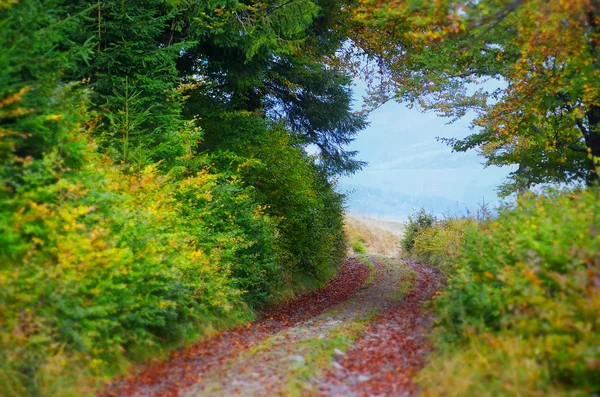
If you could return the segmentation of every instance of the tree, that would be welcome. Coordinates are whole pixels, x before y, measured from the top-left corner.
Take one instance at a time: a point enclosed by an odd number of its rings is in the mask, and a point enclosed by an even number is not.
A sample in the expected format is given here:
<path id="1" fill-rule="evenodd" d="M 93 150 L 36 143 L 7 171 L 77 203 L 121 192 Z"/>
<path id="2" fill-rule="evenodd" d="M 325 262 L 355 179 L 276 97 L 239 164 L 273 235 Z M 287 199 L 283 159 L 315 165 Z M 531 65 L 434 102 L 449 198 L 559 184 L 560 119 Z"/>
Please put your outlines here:
<path id="1" fill-rule="evenodd" d="M 475 148 L 486 158 L 488 165 L 518 164 L 520 169 L 512 174 L 510 183 L 504 186 L 504 194 L 538 183 L 597 182 L 600 153 L 600 4 L 599 0 L 565 0 L 555 1 L 533 0 L 441 0 L 433 2 L 420 0 L 362 0 L 353 12 L 354 52 L 370 61 L 362 71 L 372 78 L 372 101 L 376 104 L 391 98 L 456 119 L 473 110 L 477 116 L 472 125 L 478 130 L 464 139 L 446 140 L 457 152 Z M 504 88 L 486 90 L 479 84 L 496 78 Z"/>
<path id="2" fill-rule="evenodd" d="M 355 172 L 365 164 L 353 158 L 357 154 L 344 148 L 366 124 L 365 116 L 352 111 L 351 77 L 339 67 L 329 65 L 328 61 L 342 45 L 345 36 L 332 31 L 340 23 L 336 13 L 344 3 L 335 1 L 316 2 L 306 0 L 286 1 L 275 0 L 259 3 L 228 2 L 213 8 L 199 5 L 185 14 L 188 39 L 197 43 L 185 51 L 178 63 L 179 71 L 186 79 L 201 79 L 201 94 L 188 104 L 188 116 L 197 115 L 206 121 L 200 123 L 204 128 L 211 118 L 220 118 L 220 112 L 245 111 L 266 119 L 283 121 L 302 147 L 313 144 L 320 150 L 320 164 L 330 175 Z M 207 143 L 219 138 L 206 135 Z"/>
<path id="3" fill-rule="evenodd" d="M 61 84 L 61 78 L 75 59 L 85 59 L 88 50 L 86 46 L 77 47 L 64 39 L 77 24 L 82 15 L 76 14 L 64 18 L 64 9 L 59 1 L 42 2 L 34 0 L 13 4 L 0 1 L 0 40 L 3 50 L 0 54 L 0 186 L 0 202 L 4 205 L 9 203 L 6 199 L 23 186 L 27 168 L 44 169 L 49 175 L 38 180 L 38 184 L 52 183 L 63 173 L 81 166 L 81 141 L 68 138 L 78 123 L 83 123 L 86 116 L 81 114 L 85 105 L 84 95 L 73 91 L 75 84 Z M 43 162 L 44 156 L 53 156 L 53 161 Z"/>
<path id="4" fill-rule="evenodd" d="M 182 103 L 179 87 L 180 83 L 175 61 L 186 44 L 183 37 L 175 37 L 177 18 L 185 9 L 176 2 L 157 0 L 146 1 L 130 0 L 121 2 L 82 0 L 68 3 L 68 12 L 86 15 L 74 29 L 70 31 L 67 38 L 80 45 L 91 46 L 92 50 L 87 60 L 74 64 L 66 79 L 86 80 L 92 92 L 91 98 L 99 114 L 102 127 L 97 129 L 97 140 L 102 150 L 117 160 L 140 167 L 154 161 L 164 160 L 168 162 L 182 154 L 182 147 L 176 143 L 184 123 L 180 116 Z"/>

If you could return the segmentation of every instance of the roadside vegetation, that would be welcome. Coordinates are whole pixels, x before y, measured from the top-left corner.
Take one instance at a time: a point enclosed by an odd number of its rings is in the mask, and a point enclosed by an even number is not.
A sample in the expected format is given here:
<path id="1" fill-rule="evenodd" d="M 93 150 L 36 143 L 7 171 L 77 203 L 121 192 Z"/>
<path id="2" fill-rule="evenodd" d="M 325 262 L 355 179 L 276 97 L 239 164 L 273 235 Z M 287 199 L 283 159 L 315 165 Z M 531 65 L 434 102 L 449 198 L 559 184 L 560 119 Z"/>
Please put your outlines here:
<path id="1" fill-rule="evenodd" d="M 448 286 L 434 299 L 438 322 L 432 338 L 437 350 L 419 376 L 425 395 L 437 396 L 568 395 L 586 396 L 600 390 L 600 323 L 598 314 L 600 310 L 600 204 L 598 189 L 571 191 L 549 191 L 540 195 L 527 194 L 519 198 L 516 205 L 500 209 L 497 214 L 486 219 L 460 218 L 433 221 L 432 225 L 419 229 L 410 253 L 439 267 L 448 277 Z"/>
<path id="2" fill-rule="evenodd" d="M 343 233 L 343 196 L 334 190 L 334 177 L 359 170 L 362 164 L 341 147 L 366 125 L 364 116 L 351 112 L 350 76 L 339 68 L 326 66 L 325 61 L 345 39 L 330 33 L 340 4 L 302 2 L 279 6 L 277 1 L 263 8 L 241 2 L 122 1 L 0 1 L 0 336 L 0 394 L 4 396 L 91 395 L 108 379 L 122 373 L 137 362 L 163 356 L 172 348 L 253 318 L 257 310 L 303 290 L 321 286 L 337 272 L 347 251 Z M 307 155 L 304 149 L 309 143 L 320 149 L 317 157 Z"/>
<path id="3" fill-rule="evenodd" d="M 0 396 L 94 396 L 105 383 L 145 360 L 164 357 L 170 351 L 219 330 L 251 321 L 260 311 L 304 291 L 324 285 L 337 272 L 350 247 L 355 252 L 396 256 L 396 235 L 371 231 L 370 225 L 344 221 L 344 196 L 335 190 L 336 181 L 365 166 L 347 146 L 367 124 L 367 112 L 392 99 L 457 120 L 474 111 L 473 133 L 462 139 L 442 139 L 456 151 L 478 150 L 488 166 L 515 166 L 508 180 L 499 190 L 502 196 L 518 195 L 516 204 L 484 218 L 436 219 L 422 210 L 409 221 L 402 246 L 410 255 L 438 266 L 448 277 L 448 286 L 435 301 L 438 323 L 434 338 L 438 351 L 420 378 L 427 395 L 587 395 L 600 392 L 600 199 L 600 6 L 597 0 L 263 0 L 121 0 L 0 0 Z M 352 82 L 359 75 L 370 89 L 362 112 L 353 111 Z M 419 305 L 435 287 L 426 284 L 411 302 Z M 571 189 L 532 195 L 550 185 Z M 403 297 L 412 283 L 397 294 Z"/>
<path id="4" fill-rule="evenodd" d="M 513 165 L 509 178 L 498 190 L 501 197 L 511 197 L 517 203 L 504 207 L 487 219 L 459 218 L 436 219 L 423 213 L 416 214 L 408 226 L 404 247 L 411 255 L 438 266 L 448 277 L 448 286 L 434 302 L 439 321 L 433 338 L 439 350 L 420 377 L 426 396 L 488 396 L 597 395 L 600 391 L 600 315 L 600 196 L 600 7 L 598 1 L 582 0 L 431 1 L 423 0 L 378 1 L 360 0 L 353 17 L 362 28 L 358 33 L 361 51 L 373 63 L 368 71 L 373 107 L 389 99 L 434 112 L 454 122 L 472 114 L 472 132 L 463 138 L 440 138 L 456 152 L 476 150 L 488 166 Z M 546 190 L 559 185 L 564 191 Z"/>

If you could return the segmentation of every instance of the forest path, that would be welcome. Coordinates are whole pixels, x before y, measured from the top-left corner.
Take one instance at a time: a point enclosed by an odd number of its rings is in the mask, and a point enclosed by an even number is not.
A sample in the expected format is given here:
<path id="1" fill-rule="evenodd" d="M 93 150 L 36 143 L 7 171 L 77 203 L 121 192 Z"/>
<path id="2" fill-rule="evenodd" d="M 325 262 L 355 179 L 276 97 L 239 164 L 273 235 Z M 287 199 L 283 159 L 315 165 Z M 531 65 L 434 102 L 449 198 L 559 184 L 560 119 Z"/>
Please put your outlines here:
<path id="1" fill-rule="evenodd" d="M 413 395 L 417 390 L 411 381 L 412 374 L 422 366 L 427 350 L 424 337 L 431 326 L 432 317 L 421 305 L 431 298 L 442 280 L 441 276 L 430 268 L 410 261 L 363 255 L 346 261 L 337 277 L 320 290 L 286 303 L 250 326 L 225 332 L 191 347 L 177 352 L 167 361 L 150 365 L 131 378 L 114 385 L 106 395 L 153 396 L 319 396 Z"/>

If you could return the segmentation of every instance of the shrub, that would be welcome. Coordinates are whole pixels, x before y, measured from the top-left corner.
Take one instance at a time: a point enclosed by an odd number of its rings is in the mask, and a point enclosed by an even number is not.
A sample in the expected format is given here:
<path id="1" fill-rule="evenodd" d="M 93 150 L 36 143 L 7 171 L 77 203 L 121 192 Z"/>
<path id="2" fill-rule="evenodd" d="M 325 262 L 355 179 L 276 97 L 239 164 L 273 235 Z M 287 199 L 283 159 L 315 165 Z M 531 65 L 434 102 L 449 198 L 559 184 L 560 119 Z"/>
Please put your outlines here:
<path id="1" fill-rule="evenodd" d="M 277 222 L 278 237 L 277 250 L 280 273 L 277 279 L 292 289 L 318 286 L 330 278 L 341 264 L 346 253 L 343 229 L 343 195 L 337 193 L 323 170 L 315 164 L 315 160 L 305 154 L 294 137 L 279 123 L 268 123 L 245 112 L 231 112 L 221 118 L 205 121 L 206 145 L 213 148 L 210 155 L 212 168 L 216 173 L 233 174 L 234 178 L 241 177 L 244 182 L 253 186 L 258 199 L 264 207 L 264 211 Z"/>
<path id="2" fill-rule="evenodd" d="M 436 221 L 436 217 L 428 213 L 423 207 L 412 215 L 410 217 L 405 229 L 401 244 L 404 250 L 408 252 L 413 248 L 416 237 L 425 229 L 432 226 Z"/>
<path id="3" fill-rule="evenodd" d="M 445 274 L 449 274 L 456 270 L 458 258 L 460 254 L 466 229 L 474 224 L 473 220 L 469 218 L 447 218 L 421 230 L 416 236 L 410 254 L 419 259 L 436 266 Z"/>
<path id="4" fill-rule="evenodd" d="M 521 370 L 519 364 L 506 357 L 526 357 L 537 373 L 535 382 L 583 393 L 600 390 L 600 323 L 598 315 L 600 309 L 600 204 L 598 189 L 583 192 L 565 193 L 552 192 L 539 196 L 528 196 L 520 198 L 516 207 L 502 210 L 497 219 L 482 222 L 475 227 L 468 228 L 459 259 L 460 268 L 455 276 L 451 278 L 447 289 L 436 301 L 439 322 L 436 339 L 441 350 L 454 354 L 467 354 L 484 341 L 490 346 L 486 351 L 496 350 L 498 355 L 487 361 L 493 369 L 474 366 L 473 371 L 486 375 L 489 395 L 502 395 L 504 383 L 511 375 L 506 371 Z M 449 372 L 443 373 L 431 366 L 422 377 L 426 387 L 445 383 L 445 376 L 452 376 Z"/>
<path id="5" fill-rule="evenodd" d="M 351 241 L 349 244 L 352 249 L 353 249 L 354 253 L 360 254 L 364 254 L 368 252 L 367 251 L 363 243 L 360 239 L 358 239 Z"/>
<path id="6" fill-rule="evenodd" d="M 179 180 L 157 173 L 156 167 L 148 167 L 139 175 L 125 175 L 110 163 L 89 154 L 86 158 L 88 164 L 79 171 L 64 174 L 57 182 L 21 188 L 0 209 L 2 216 L 1 235 L 10 238 L 10 244 L 1 243 L 1 262 L 2 342 L 0 387 L 10 395 L 30 395 L 60 393 L 53 388 L 70 383 L 68 367 L 79 366 L 84 374 L 101 374 L 117 369 L 118 363 L 146 350 L 156 351 L 183 338 L 190 338 L 211 326 L 249 318 L 240 284 L 255 280 L 230 277 L 244 261 L 230 262 L 231 258 L 244 250 L 247 245 L 261 243 L 237 227 L 206 232 L 226 212 L 219 205 L 211 206 L 210 202 L 220 194 L 219 203 L 227 203 L 223 192 L 218 192 L 217 177 L 204 172 Z M 36 170 L 35 162 L 26 174 L 41 181 L 52 169 L 45 158 L 47 167 Z M 254 221 L 256 227 L 272 228 L 267 217 L 257 211 Z M 238 208 L 257 207 L 248 199 L 243 199 L 233 190 Z M 254 265 L 262 279 L 257 283 L 265 285 L 263 267 L 270 264 L 257 261 Z M 61 357 L 63 367 L 53 365 L 52 357 Z"/>
<path id="7" fill-rule="evenodd" d="M 281 123 L 271 123 L 257 112 L 230 112 L 244 123 L 236 123 L 224 109 L 239 109 L 226 94 L 220 97 L 211 90 L 203 96 L 218 101 L 203 113 L 183 114 L 184 93 L 195 85 L 178 73 L 176 62 L 188 44 L 165 45 L 164 33 L 176 28 L 174 4 L 157 1 L 115 4 L 111 2 L 98 3 L 98 18 L 102 19 L 103 35 L 95 35 L 97 24 L 89 17 L 90 5 L 85 2 L 0 0 L 0 42 L 9 43 L 0 55 L 0 395 L 94 395 L 94 386 L 123 370 L 131 361 L 152 357 L 188 339 L 252 318 L 254 308 L 279 298 L 282 290 L 306 280 L 322 284 L 340 265 L 346 249 L 342 229 L 342 195 L 336 193 L 323 167 L 307 154 Z M 217 113 L 221 124 L 210 134 L 223 142 L 206 142 L 200 123 Z"/>
<path id="8" fill-rule="evenodd" d="M 279 169 L 279 180 L 268 180 L 277 168 L 274 164 L 258 164 L 259 170 L 270 169 L 253 180 L 262 190 L 246 185 L 252 174 L 242 180 L 243 167 L 221 172 L 209 163 L 226 155 L 188 155 L 169 170 L 161 170 L 159 164 L 149 164 L 135 171 L 98 154 L 94 140 L 84 133 L 85 96 L 71 93 L 68 86 L 53 92 L 63 106 L 40 116 L 40 124 L 32 133 L 48 132 L 47 146 L 24 158 L 18 157 L 30 143 L 18 133 L 1 154 L 0 226 L 0 395 L 67 395 L 92 394 L 91 382 L 122 371 L 128 362 L 152 356 L 182 341 L 193 339 L 205 331 L 245 321 L 252 317 L 252 307 L 274 300 L 282 288 L 304 278 L 322 281 L 334 272 L 345 250 L 341 221 L 342 196 L 334 192 L 326 178 L 303 152 L 278 136 L 286 170 Z M 20 127 L 13 116 L 5 120 L 0 120 Z M 53 112 L 61 112 L 61 117 L 52 117 Z M 250 156 L 243 161 L 254 164 Z"/>

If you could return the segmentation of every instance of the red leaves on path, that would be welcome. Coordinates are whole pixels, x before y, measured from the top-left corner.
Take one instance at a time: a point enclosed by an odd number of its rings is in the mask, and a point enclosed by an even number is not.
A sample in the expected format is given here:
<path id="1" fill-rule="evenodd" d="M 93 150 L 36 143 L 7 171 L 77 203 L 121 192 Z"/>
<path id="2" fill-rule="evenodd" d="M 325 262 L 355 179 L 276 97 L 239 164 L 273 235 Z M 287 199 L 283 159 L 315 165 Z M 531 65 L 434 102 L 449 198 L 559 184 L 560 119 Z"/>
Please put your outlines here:
<path id="1" fill-rule="evenodd" d="M 195 344 L 190 347 L 173 352 L 168 360 L 148 364 L 140 369 L 136 374 L 112 383 L 100 396 L 110 397 L 117 396 L 177 396 L 179 392 L 194 384 L 212 368 L 228 363 L 244 351 L 282 330 L 321 313 L 333 306 L 346 300 L 362 285 L 369 273 L 368 268 L 353 258 L 344 263 L 337 276 L 320 289 L 280 304 L 264 313 L 261 319 L 247 325 L 223 332 Z"/>
<path id="2" fill-rule="evenodd" d="M 412 376 L 423 367 L 428 349 L 426 338 L 432 323 L 433 315 L 422 307 L 424 302 L 431 299 L 436 290 L 444 280 L 440 273 L 422 264 L 404 261 L 418 273 L 418 278 L 413 288 L 401 301 L 393 303 L 372 320 L 363 334 L 338 362 L 344 370 L 326 370 L 317 394 L 321 396 L 344 396 L 348 395 L 369 396 L 412 396 L 417 394 L 418 388 L 412 381 Z"/>

